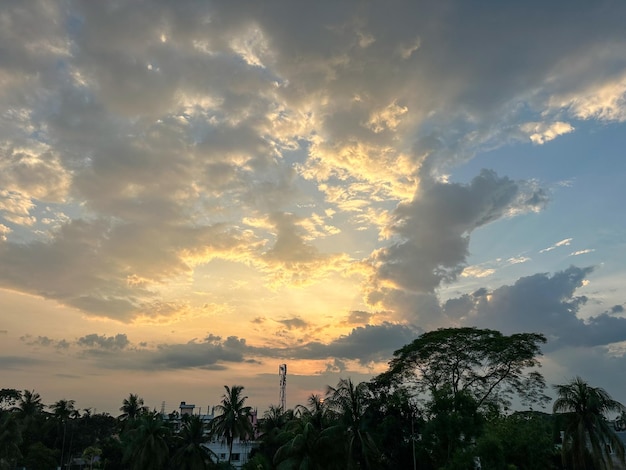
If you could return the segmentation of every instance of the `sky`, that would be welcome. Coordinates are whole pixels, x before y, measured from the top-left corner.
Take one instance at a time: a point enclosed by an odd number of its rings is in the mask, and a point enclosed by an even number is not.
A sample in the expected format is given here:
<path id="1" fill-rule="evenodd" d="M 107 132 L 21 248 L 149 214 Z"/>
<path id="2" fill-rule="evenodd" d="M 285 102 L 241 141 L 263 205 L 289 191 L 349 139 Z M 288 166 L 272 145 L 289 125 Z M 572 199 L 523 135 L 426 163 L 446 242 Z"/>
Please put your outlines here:
<path id="1" fill-rule="evenodd" d="M 541 371 L 549 384 L 563 383 L 579 375 L 626 404 L 626 220 L 623 207 L 626 200 L 626 3 L 619 1 L 314 1 L 140 1 L 4 0 L 0 12 L 0 387 L 35 390 L 48 405 L 61 398 L 77 400 L 75 406 L 115 414 L 128 393 L 139 394 L 150 408 L 174 410 L 182 400 L 205 410 L 219 402 L 225 385 L 244 385 L 248 404 L 261 410 L 279 401 L 279 364 L 288 364 L 286 403 L 291 408 L 345 377 L 359 383 L 385 370 L 393 352 L 432 328 L 469 326 L 546 335 Z"/>

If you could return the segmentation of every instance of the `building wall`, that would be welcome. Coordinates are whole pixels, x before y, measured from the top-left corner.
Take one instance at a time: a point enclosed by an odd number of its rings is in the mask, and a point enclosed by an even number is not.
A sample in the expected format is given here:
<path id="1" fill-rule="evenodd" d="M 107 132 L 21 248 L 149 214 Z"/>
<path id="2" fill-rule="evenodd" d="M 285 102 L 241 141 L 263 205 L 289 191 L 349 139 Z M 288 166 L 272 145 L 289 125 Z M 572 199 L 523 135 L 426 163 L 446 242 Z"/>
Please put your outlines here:
<path id="1" fill-rule="evenodd" d="M 256 440 L 259 437 L 258 432 L 258 425 L 257 412 L 255 409 L 249 418 L 255 432 L 253 436 L 247 436 L 247 439 L 243 441 L 236 439 L 233 444 L 231 463 L 235 468 L 240 468 L 249 461 L 250 453 L 258 444 Z M 218 439 L 214 439 L 203 445 L 214 453 L 215 459 L 219 462 L 226 462 L 229 458 L 229 448 L 225 440 Z M 194 415 L 195 405 L 181 402 L 179 409 L 179 414 L 163 415 L 164 420 L 170 422 L 177 433 L 180 428 L 181 420 L 184 415 Z M 215 417 L 212 411 L 211 414 L 197 414 L 205 422 L 207 435 L 210 423 Z"/>
<path id="2" fill-rule="evenodd" d="M 248 462 L 251 450 L 257 446 L 257 441 L 239 441 L 238 439 L 233 442 L 233 445 L 231 464 L 236 468 L 240 468 Z M 215 440 L 204 445 L 211 450 L 217 457 L 218 462 L 228 462 L 229 450 L 227 443 Z"/>

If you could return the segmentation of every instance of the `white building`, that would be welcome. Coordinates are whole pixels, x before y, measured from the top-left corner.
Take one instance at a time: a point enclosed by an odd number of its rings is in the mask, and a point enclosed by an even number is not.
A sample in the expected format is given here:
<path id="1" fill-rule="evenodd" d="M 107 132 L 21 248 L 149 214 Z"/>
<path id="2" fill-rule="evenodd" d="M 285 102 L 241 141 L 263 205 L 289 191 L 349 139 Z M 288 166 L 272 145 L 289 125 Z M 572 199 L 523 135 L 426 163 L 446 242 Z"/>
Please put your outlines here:
<path id="1" fill-rule="evenodd" d="M 235 439 L 233 443 L 231 460 L 231 464 L 236 468 L 241 468 L 244 464 L 248 462 L 251 452 L 258 444 L 256 440 L 258 437 L 257 427 L 258 429 L 257 412 L 255 409 L 250 417 L 255 434 L 251 439 L 245 440 Z M 202 414 L 200 408 L 196 413 L 196 406 L 182 401 L 179 406 L 179 413 L 163 414 L 163 418 L 174 425 L 174 431 L 180 430 L 181 421 L 183 416 L 198 415 L 206 425 L 206 433 L 208 434 L 211 422 L 214 418 L 214 410 L 207 407 L 207 414 Z M 224 462 L 229 460 L 229 447 L 225 440 L 215 438 L 205 444 L 204 445 L 215 455 L 218 462 Z"/>

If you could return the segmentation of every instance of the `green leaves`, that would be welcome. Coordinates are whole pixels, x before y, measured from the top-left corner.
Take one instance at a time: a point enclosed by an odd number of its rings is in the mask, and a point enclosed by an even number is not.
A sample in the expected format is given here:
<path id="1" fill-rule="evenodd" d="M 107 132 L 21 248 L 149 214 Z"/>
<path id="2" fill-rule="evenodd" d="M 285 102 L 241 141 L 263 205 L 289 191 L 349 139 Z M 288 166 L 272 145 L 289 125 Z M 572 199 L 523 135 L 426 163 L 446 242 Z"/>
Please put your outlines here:
<path id="1" fill-rule="evenodd" d="M 140 418 L 136 419 L 133 423 L 132 429 L 126 431 L 128 439 L 126 442 L 125 459 L 132 469 L 140 470 L 145 469 L 165 469 L 169 460 L 169 451 L 168 442 L 170 435 L 170 429 L 166 426 L 159 413 L 153 412 L 151 413 L 143 413 Z"/>
<path id="2" fill-rule="evenodd" d="M 536 357 L 541 355 L 540 345 L 546 342 L 544 335 L 533 333 L 523 333 L 507 336 L 497 331 L 487 329 L 467 328 L 447 328 L 425 333 L 412 342 L 394 353 L 387 376 L 387 380 L 412 383 L 419 392 L 433 393 L 445 386 L 450 388 L 454 395 L 462 391 L 469 393 L 477 402 L 479 407 L 491 402 L 506 406 L 513 395 L 518 395 L 523 401 L 540 402 L 548 399 L 542 392 L 545 387 L 543 377 L 538 372 L 528 370 L 541 365 Z"/>
<path id="3" fill-rule="evenodd" d="M 231 387 L 224 386 L 226 393 L 223 395 L 221 404 L 216 406 L 216 410 L 221 413 L 213 419 L 212 426 L 212 432 L 219 437 L 225 439 L 229 447 L 229 465 L 232 452 L 232 447 L 234 439 L 238 438 L 244 440 L 249 439 L 253 437 L 253 428 L 250 420 L 251 410 L 251 406 L 245 406 L 245 401 L 248 397 L 242 396 L 243 386 L 235 385 Z"/>
<path id="4" fill-rule="evenodd" d="M 565 425 L 562 452 L 563 463 L 576 470 L 583 470 L 587 467 L 586 462 L 591 462 L 594 468 L 613 468 L 613 461 L 607 448 L 608 444 L 621 462 L 626 463 L 626 458 L 624 445 L 616 435 L 606 421 L 605 417 L 608 412 L 616 412 L 620 413 L 626 410 L 622 404 L 612 399 L 608 393 L 601 388 L 591 386 L 579 376 L 568 383 L 554 386 L 558 396 L 553 405 L 553 413 L 563 413 L 565 418 Z"/>

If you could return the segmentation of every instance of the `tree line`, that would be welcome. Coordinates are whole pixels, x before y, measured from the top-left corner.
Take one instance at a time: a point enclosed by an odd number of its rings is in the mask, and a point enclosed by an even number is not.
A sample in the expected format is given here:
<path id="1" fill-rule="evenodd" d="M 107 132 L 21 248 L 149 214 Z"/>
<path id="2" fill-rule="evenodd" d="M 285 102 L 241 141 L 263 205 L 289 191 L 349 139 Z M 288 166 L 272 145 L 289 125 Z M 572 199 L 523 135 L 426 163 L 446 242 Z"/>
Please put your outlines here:
<path id="1" fill-rule="evenodd" d="M 215 417 L 207 423 L 197 415 L 176 417 L 148 410 L 140 396 L 132 393 L 123 401 L 117 418 L 105 413 L 79 412 L 73 400 L 60 400 L 46 407 L 36 391 L 7 389 L 0 390 L 0 469 L 23 467 L 30 469 L 70 468 L 74 458 L 81 456 L 81 468 L 134 469 L 199 469 L 230 468 L 235 440 L 254 440 L 253 449 L 244 469 L 310 470 L 379 469 L 467 470 L 558 469 L 609 469 L 626 467 L 624 446 L 608 419 L 610 413 L 617 413 L 621 423 L 626 422 L 626 408 L 603 390 L 577 377 L 567 383 L 554 386 L 556 397 L 550 414 L 535 410 L 549 403 L 544 377 L 538 372 L 544 336 L 533 333 L 506 335 L 494 330 L 471 328 L 447 328 L 425 333 L 394 353 L 387 371 L 366 382 L 356 384 L 349 378 L 327 388 L 324 395 L 312 394 L 304 404 L 288 410 L 271 405 L 254 430 L 242 385 L 226 386 Z M 207 447 L 207 441 L 218 439 L 226 444 L 229 458 L 222 463 Z"/>

